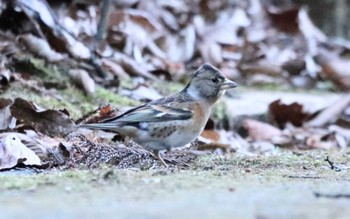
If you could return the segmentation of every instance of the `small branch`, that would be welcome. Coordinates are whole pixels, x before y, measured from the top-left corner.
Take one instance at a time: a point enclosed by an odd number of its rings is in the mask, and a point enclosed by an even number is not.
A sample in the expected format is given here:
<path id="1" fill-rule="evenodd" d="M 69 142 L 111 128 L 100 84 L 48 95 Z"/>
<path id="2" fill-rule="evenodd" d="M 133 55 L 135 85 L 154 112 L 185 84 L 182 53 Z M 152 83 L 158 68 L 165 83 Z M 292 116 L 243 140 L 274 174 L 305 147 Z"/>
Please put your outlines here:
<path id="1" fill-rule="evenodd" d="M 334 162 L 330 161 L 328 155 L 325 159 L 325 161 L 329 164 L 331 169 L 336 171 L 337 172 L 341 171 L 341 170 L 338 166 L 334 165 Z"/>
<path id="2" fill-rule="evenodd" d="M 293 179 L 324 179 L 327 177 L 317 176 L 312 176 L 308 175 L 310 176 L 306 175 L 307 176 L 303 175 L 285 175 L 284 177 L 290 178 Z"/>
<path id="3" fill-rule="evenodd" d="M 106 29 L 109 16 L 109 12 L 111 7 L 111 0 L 104 0 L 103 2 L 101 15 L 100 16 L 100 20 L 99 20 L 97 32 L 95 38 L 95 51 L 99 46 L 100 42 L 105 38 Z"/>
<path id="4" fill-rule="evenodd" d="M 340 194 L 323 194 L 325 193 L 314 192 L 314 196 L 317 198 L 329 198 L 333 199 L 344 198 L 350 198 L 350 194 L 344 194 L 338 193 Z"/>

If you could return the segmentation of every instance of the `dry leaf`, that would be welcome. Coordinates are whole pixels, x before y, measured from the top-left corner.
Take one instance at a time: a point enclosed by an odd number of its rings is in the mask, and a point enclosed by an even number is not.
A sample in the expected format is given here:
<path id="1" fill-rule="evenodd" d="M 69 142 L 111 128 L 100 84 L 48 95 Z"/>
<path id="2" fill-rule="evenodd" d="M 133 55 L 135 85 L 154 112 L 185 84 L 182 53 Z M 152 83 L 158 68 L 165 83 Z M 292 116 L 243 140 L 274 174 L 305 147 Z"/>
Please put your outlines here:
<path id="1" fill-rule="evenodd" d="M 10 99 L 0 98 L 0 130 L 3 130 L 8 129 L 12 119 L 11 115 L 10 106 L 12 105 L 13 101 Z"/>
<path id="2" fill-rule="evenodd" d="M 246 119 L 243 123 L 243 127 L 248 131 L 249 135 L 250 138 L 255 141 L 268 141 L 273 139 L 274 138 L 282 135 L 282 131 L 279 129 L 267 123 L 264 123 L 256 120 L 250 119 Z"/>
<path id="3" fill-rule="evenodd" d="M 283 104 L 280 99 L 277 100 L 272 102 L 269 106 L 269 115 L 273 122 L 274 122 L 279 125 L 278 126 L 282 128 L 289 122 L 295 126 L 300 126 L 308 119 L 310 115 L 305 112 L 304 111 L 303 106 L 296 102 L 289 104 Z"/>
<path id="4" fill-rule="evenodd" d="M 91 94 L 95 93 L 96 88 L 94 80 L 91 78 L 88 72 L 82 69 L 72 69 L 70 70 L 69 71 L 69 75 L 72 79 L 74 83 L 83 88 L 86 93 L 91 95 Z"/>
<path id="5" fill-rule="evenodd" d="M 16 98 L 12 106 L 10 107 L 12 116 L 14 116 L 17 120 L 22 122 L 27 125 L 32 126 L 36 131 L 41 132 L 50 136 L 64 136 L 75 130 L 75 124 L 67 115 L 62 112 L 55 110 L 49 110 L 39 111 L 34 105 L 29 102 L 25 100 L 20 98 Z"/>
<path id="6" fill-rule="evenodd" d="M 101 66 L 111 72 L 112 74 L 122 78 L 130 78 L 130 77 L 124 70 L 121 66 L 122 65 L 117 64 L 117 63 L 110 59 L 104 58 L 102 58 L 101 61 Z"/>
<path id="7" fill-rule="evenodd" d="M 307 125 L 316 127 L 320 127 L 325 125 L 325 124 L 333 122 L 337 120 L 339 116 L 350 104 L 350 95 L 347 95 L 343 97 L 336 102 L 332 104 L 317 115 L 317 116 L 307 123 Z"/>
<path id="8" fill-rule="evenodd" d="M 66 46 L 69 53 L 74 57 L 78 59 L 80 59 L 87 60 L 91 58 L 91 52 L 88 47 L 87 47 L 81 42 L 80 42 L 74 38 L 68 33 L 65 33 L 65 35 L 67 42 Z"/>
<path id="9" fill-rule="evenodd" d="M 162 28 L 161 24 L 155 19 L 153 13 L 149 13 L 145 11 L 132 9 L 125 9 L 110 13 L 110 21 L 109 28 L 117 29 L 125 35 L 126 45 L 124 48 L 124 52 L 129 55 L 133 55 L 133 56 L 137 62 L 143 62 L 143 52 L 144 48 L 148 47 L 153 54 L 160 57 L 164 58 L 165 56 L 163 52 L 153 43 L 154 39 L 159 37 L 159 33 L 161 32 Z"/>
<path id="10" fill-rule="evenodd" d="M 342 58 L 337 55 L 333 55 L 333 56 L 329 54 L 325 51 L 323 51 L 317 58 L 317 60 L 320 64 L 322 68 L 322 71 L 325 77 L 330 80 L 334 82 L 335 85 L 344 90 L 350 90 L 350 59 L 348 59 Z"/>
<path id="11" fill-rule="evenodd" d="M 274 27 L 279 30 L 288 33 L 295 34 L 299 32 L 298 17 L 299 12 L 299 8 L 295 8 L 295 7 L 287 9 L 282 9 L 284 10 L 274 7 L 270 7 L 267 11 L 270 19 Z"/>
<path id="12" fill-rule="evenodd" d="M 211 63 L 214 65 L 218 65 L 222 63 L 223 62 L 222 51 L 222 47 L 218 45 L 218 44 L 214 42 L 215 43 L 204 43 L 199 46 L 200 52 L 205 62 Z"/>
<path id="13" fill-rule="evenodd" d="M 120 94 L 124 96 L 127 96 L 135 100 L 154 100 L 158 99 L 162 97 L 163 96 L 159 94 L 157 90 L 150 86 L 148 86 L 144 84 L 138 84 L 135 88 L 131 89 L 124 89 L 120 91 Z"/>
<path id="14" fill-rule="evenodd" d="M 132 75 L 134 75 L 144 77 L 150 79 L 156 79 L 153 75 L 148 72 L 143 65 L 137 63 L 136 61 L 125 55 L 124 54 L 115 52 L 113 58 L 110 59 L 112 60 L 121 66 L 122 66 L 125 71 Z"/>
<path id="15" fill-rule="evenodd" d="M 207 139 L 210 139 L 211 141 L 218 142 L 220 139 L 220 135 L 217 131 L 213 130 L 204 130 L 201 134 L 201 136 Z"/>
<path id="16" fill-rule="evenodd" d="M 5 64 L 5 60 L 2 60 L 0 64 L 0 89 L 1 89 L 7 86 L 10 82 L 13 77 L 10 70 L 7 68 L 6 68 Z"/>
<path id="17" fill-rule="evenodd" d="M 26 35 L 21 35 L 17 38 L 21 41 L 22 41 L 29 50 L 36 55 L 45 59 L 49 62 L 55 62 L 62 61 L 66 56 L 53 50 L 47 42 L 46 40 L 37 37 L 31 34 L 24 34 Z"/>
<path id="18" fill-rule="evenodd" d="M 312 148 L 327 149 L 327 150 L 331 148 L 335 148 L 337 146 L 337 142 L 335 141 L 324 141 L 322 138 L 323 136 L 315 134 L 316 135 L 312 135 L 307 138 L 305 143 L 307 147 Z"/>
<path id="19" fill-rule="evenodd" d="M 18 164 L 23 163 L 26 165 L 41 165 L 41 161 L 37 155 L 23 144 L 16 134 L 12 133 L 4 133 L 0 134 L 0 170 L 3 169 L 8 169 L 13 167 L 17 165 Z"/>

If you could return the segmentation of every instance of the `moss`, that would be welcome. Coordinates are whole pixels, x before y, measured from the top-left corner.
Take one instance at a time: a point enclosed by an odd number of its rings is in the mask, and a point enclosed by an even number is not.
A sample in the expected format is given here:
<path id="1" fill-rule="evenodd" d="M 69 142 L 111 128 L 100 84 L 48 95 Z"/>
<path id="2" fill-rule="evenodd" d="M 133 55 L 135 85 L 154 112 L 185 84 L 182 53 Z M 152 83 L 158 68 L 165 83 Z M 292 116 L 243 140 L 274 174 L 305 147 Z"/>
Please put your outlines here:
<path id="1" fill-rule="evenodd" d="M 95 93 L 96 98 L 104 101 L 107 103 L 118 106 L 136 106 L 141 104 L 140 102 L 133 100 L 127 97 L 122 96 L 106 89 L 100 87 L 96 89 L 96 95 Z"/>
<path id="2" fill-rule="evenodd" d="M 158 92 L 164 96 L 167 96 L 174 93 L 178 92 L 184 88 L 185 86 L 184 84 L 173 82 L 163 81 L 160 83 L 153 83 L 152 85 Z"/>
<path id="3" fill-rule="evenodd" d="M 61 84 L 66 85 L 68 76 L 67 71 L 66 71 L 62 68 L 55 67 L 54 65 L 46 64 L 45 60 L 32 57 L 30 56 L 23 55 L 15 57 L 13 67 L 19 72 L 28 74 L 32 77 L 37 77 L 41 80 L 38 81 L 43 81 L 47 83 Z"/>
<path id="4" fill-rule="evenodd" d="M 49 109 L 67 109 L 73 119 L 76 119 L 89 112 L 96 109 L 100 105 L 107 104 L 111 104 L 115 106 L 135 106 L 140 104 L 140 102 L 124 97 L 102 88 L 97 88 L 95 96 L 91 96 L 85 95 L 83 91 L 78 88 L 74 86 L 70 86 L 65 89 L 57 90 L 57 93 L 52 95 L 42 95 L 42 93 L 37 92 L 33 91 L 33 89 L 25 87 L 21 84 L 17 82 L 13 82 L 7 91 L 2 94 L 2 97 L 14 99 L 19 97 L 32 102 L 42 107 Z"/>
<path id="5" fill-rule="evenodd" d="M 70 92 L 70 97 L 68 98 L 64 97 L 63 99 L 71 100 L 69 101 L 63 101 L 60 99 L 54 97 L 59 95 L 44 95 L 41 93 L 36 92 L 29 88 L 25 87 L 18 83 L 12 83 L 10 87 L 1 97 L 14 99 L 19 97 L 28 101 L 31 101 L 36 104 L 42 107 L 49 109 L 67 109 L 70 114 L 72 118 L 78 118 L 81 116 L 81 112 L 87 112 L 92 109 L 93 109 L 93 105 L 89 104 L 88 105 L 84 104 L 77 104 L 73 100 L 77 99 L 77 95 L 82 92 L 77 89 L 72 88 Z M 82 103 L 87 102 L 83 100 L 78 102 Z"/>

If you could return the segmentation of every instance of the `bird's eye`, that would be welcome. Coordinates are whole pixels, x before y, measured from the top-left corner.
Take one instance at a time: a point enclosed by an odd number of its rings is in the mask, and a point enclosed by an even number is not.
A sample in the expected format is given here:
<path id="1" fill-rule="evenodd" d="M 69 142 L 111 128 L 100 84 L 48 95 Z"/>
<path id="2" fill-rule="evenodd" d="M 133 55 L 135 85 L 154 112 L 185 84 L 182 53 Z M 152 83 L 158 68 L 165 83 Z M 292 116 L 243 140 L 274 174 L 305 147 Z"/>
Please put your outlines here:
<path id="1" fill-rule="evenodd" d="M 218 83 L 219 79 L 218 81 L 218 78 L 215 77 L 215 78 L 210 79 L 213 81 L 211 82 Z"/>

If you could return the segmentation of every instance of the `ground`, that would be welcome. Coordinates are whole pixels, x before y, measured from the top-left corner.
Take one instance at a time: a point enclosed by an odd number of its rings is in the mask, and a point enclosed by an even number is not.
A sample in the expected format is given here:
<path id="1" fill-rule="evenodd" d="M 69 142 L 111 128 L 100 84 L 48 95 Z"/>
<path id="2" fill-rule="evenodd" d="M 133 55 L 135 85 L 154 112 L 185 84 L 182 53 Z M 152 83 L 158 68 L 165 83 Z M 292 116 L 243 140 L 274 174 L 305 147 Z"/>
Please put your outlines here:
<path id="1" fill-rule="evenodd" d="M 350 178 L 348 166 L 350 162 L 349 151 L 306 151 L 296 152 L 281 150 L 274 155 L 259 157 L 246 157 L 235 154 L 228 154 L 221 156 L 212 155 L 201 157 L 190 168 L 184 169 L 168 169 L 143 171 L 130 169 L 126 170 L 117 170 L 110 167 L 105 167 L 93 170 L 74 170 L 36 174 L 27 171 L 17 172 L 6 172 L 0 173 L 0 197 L 2 218 L 145 218 L 348 218 L 350 211 L 348 207 L 350 203 Z M 325 159 L 328 155 L 336 167 L 332 169 Z"/>

